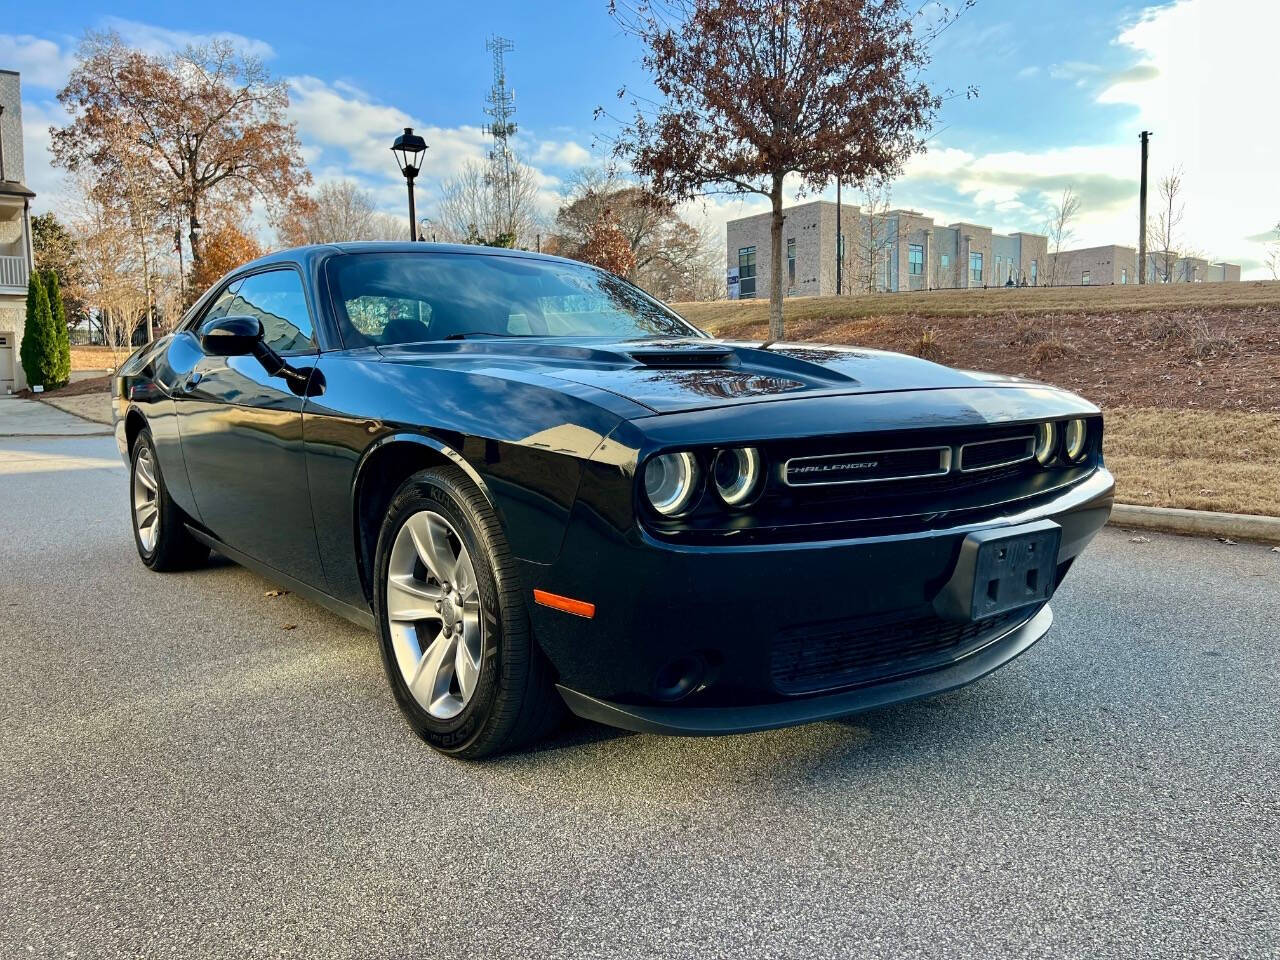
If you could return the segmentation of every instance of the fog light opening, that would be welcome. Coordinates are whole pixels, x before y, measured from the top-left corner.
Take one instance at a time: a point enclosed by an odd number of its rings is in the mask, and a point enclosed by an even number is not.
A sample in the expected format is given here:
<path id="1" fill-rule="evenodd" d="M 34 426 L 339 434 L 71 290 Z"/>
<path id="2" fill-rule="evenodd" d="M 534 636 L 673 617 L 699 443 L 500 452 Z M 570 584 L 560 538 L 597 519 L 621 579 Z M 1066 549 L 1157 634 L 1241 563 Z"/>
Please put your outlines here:
<path id="1" fill-rule="evenodd" d="M 672 702 L 683 698 L 701 687 L 707 671 L 706 661 L 701 656 L 682 656 L 664 665 L 657 673 L 654 680 L 654 697 L 660 700 Z"/>

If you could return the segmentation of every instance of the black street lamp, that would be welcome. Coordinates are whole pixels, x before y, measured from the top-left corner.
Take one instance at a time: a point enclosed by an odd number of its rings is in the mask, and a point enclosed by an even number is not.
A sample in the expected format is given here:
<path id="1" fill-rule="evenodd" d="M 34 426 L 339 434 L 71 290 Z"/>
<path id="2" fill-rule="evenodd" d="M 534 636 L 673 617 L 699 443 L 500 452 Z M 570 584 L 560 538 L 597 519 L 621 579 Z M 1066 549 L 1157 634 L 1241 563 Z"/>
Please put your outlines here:
<path id="1" fill-rule="evenodd" d="M 417 224 L 414 197 L 414 180 L 420 171 L 423 157 L 428 148 L 424 139 L 414 133 L 412 128 L 404 128 L 404 133 L 395 139 L 391 149 L 407 182 L 409 206 L 409 221 L 412 242 L 417 240 Z"/>

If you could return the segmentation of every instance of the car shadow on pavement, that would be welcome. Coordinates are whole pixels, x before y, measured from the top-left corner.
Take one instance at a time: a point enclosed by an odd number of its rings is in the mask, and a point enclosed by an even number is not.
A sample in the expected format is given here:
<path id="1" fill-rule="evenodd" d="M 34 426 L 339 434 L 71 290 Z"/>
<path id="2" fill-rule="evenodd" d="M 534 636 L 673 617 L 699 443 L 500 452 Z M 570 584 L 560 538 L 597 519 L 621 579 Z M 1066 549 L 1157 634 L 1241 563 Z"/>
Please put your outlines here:
<path id="1" fill-rule="evenodd" d="M 1018 753 L 1037 750 L 1056 728 L 1057 714 L 1049 712 L 1033 725 L 1010 722 L 1011 716 L 1022 714 L 1035 681 L 1012 672 L 972 690 L 952 691 L 921 700 L 879 708 L 830 721 L 747 734 L 712 737 L 671 737 L 632 733 L 571 716 L 549 739 L 491 761 L 494 766 L 529 772 L 540 769 L 550 775 L 568 760 L 622 765 L 640 779 L 651 777 L 672 785 L 681 780 L 687 785 L 750 780 L 774 790 L 802 789 L 805 784 L 918 768 L 949 765 L 957 759 L 994 751 Z"/>

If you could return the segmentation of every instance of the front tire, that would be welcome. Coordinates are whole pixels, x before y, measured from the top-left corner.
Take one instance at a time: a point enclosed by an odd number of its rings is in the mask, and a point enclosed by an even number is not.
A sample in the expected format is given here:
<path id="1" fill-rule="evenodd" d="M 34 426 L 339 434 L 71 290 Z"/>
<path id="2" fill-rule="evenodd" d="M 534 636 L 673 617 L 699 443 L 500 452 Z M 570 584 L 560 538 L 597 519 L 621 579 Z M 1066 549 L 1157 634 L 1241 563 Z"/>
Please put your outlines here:
<path id="1" fill-rule="evenodd" d="M 206 562 L 210 548 L 193 538 L 185 526 L 186 516 L 168 494 L 149 429 L 143 428 L 134 440 L 130 460 L 130 488 L 132 525 L 136 546 L 142 562 L 150 569 L 159 572 L 188 569 Z"/>
<path id="2" fill-rule="evenodd" d="M 500 525 L 488 501 L 458 468 L 440 467 L 416 473 L 403 484 L 391 501 L 379 534 L 375 562 L 374 607 L 384 664 L 396 701 L 416 733 L 436 750 L 467 759 L 481 758 L 526 743 L 551 731 L 564 707 L 551 682 L 549 666 L 533 640 L 518 574 Z"/>

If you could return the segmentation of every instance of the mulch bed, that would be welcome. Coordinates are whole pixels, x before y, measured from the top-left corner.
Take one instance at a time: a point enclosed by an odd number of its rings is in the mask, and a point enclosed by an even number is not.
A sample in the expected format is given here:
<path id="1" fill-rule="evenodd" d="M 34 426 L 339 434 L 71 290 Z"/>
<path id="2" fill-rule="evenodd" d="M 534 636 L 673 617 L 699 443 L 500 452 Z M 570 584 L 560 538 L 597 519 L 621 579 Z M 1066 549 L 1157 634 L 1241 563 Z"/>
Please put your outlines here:
<path id="1" fill-rule="evenodd" d="M 28 389 L 17 391 L 16 395 L 23 398 L 38 399 L 56 396 L 63 397 L 86 395 L 106 392 L 110 390 L 113 377 L 109 375 L 79 380 L 52 390 L 47 390 L 40 394 L 35 394 Z"/>

